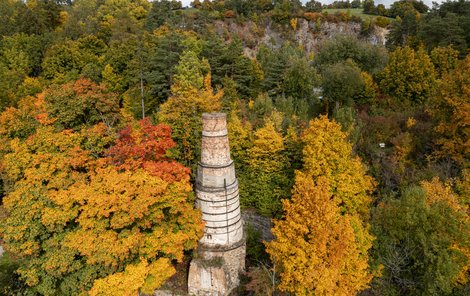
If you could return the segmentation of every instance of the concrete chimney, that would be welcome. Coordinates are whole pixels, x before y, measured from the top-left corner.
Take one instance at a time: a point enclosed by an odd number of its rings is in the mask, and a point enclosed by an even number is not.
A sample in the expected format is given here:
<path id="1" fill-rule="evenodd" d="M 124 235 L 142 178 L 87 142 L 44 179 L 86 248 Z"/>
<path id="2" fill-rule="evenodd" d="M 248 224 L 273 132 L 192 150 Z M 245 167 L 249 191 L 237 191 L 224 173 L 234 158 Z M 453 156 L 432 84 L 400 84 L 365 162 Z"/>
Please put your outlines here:
<path id="1" fill-rule="evenodd" d="M 196 206 L 202 210 L 202 217 L 205 222 L 205 229 L 204 236 L 200 239 L 197 252 L 190 266 L 188 288 L 190 295 L 228 295 L 239 283 L 239 272 L 245 268 L 245 241 L 243 231 L 243 224 L 240 211 L 240 205 L 238 187 L 234 164 L 230 157 L 230 151 L 227 131 L 226 114 L 222 113 L 205 113 L 202 117 L 203 124 L 202 139 L 201 160 L 198 165 L 196 181 Z"/>

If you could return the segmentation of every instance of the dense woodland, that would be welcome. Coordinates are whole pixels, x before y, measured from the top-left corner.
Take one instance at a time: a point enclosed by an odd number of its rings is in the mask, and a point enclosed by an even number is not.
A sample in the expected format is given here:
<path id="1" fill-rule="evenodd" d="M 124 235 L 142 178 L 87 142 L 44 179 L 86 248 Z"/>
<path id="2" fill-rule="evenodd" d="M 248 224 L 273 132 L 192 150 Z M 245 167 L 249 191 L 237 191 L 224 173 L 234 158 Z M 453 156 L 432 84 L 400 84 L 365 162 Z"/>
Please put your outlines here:
<path id="1" fill-rule="evenodd" d="M 238 295 L 470 295 L 470 54 L 470 1 L 464 0 L 443 2 L 430 8 L 418 1 L 397 1 L 389 9 L 370 0 L 338 1 L 327 7 L 316 1 L 280 0 L 195 0 L 190 8 L 183 8 L 179 1 L 115 0 L 0 0 L 0 241 L 6 252 L 0 259 L 0 295 L 132 295 L 151 292 L 161 286 L 183 292 L 185 267 L 204 229 L 199 210 L 194 209 L 193 181 L 200 151 L 201 113 L 217 111 L 227 112 L 232 157 L 236 163 L 242 207 L 274 220 L 275 241 L 261 242 L 259 231 L 247 224 L 247 269 Z M 322 36 L 326 25 L 337 24 L 360 27 L 358 34 L 338 34 L 321 42 L 314 50 L 307 50 L 296 36 L 301 22 L 307 21 L 312 36 Z M 370 37 L 380 28 L 388 30 L 386 45 L 372 43 Z"/>

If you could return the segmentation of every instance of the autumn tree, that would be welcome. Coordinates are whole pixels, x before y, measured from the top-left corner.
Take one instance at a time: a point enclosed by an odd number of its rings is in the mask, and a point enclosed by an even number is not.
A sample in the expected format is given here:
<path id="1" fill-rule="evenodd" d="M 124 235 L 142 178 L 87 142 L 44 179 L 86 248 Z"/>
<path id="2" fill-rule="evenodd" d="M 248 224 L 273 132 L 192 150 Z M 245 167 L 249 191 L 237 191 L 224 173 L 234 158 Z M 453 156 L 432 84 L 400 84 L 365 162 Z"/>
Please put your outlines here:
<path id="1" fill-rule="evenodd" d="M 372 76 L 366 72 L 361 72 L 361 76 L 364 86 L 362 90 L 355 96 L 354 100 L 356 104 L 374 104 L 377 93 L 378 87 L 374 80 Z"/>
<path id="2" fill-rule="evenodd" d="M 368 216 L 369 206 L 371 200 L 370 194 L 374 188 L 374 182 L 372 178 L 366 175 L 365 169 L 359 158 L 352 154 L 352 146 L 347 140 L 347 134 L 341 130 L 341 126 L 335 122 L 328 120 L 324 115 L 319 118 L 311 121 L 309 126 L 304 132 L 302 139 L 304 145 L 303 152 L 303 167 L 302 171 L 315 179 L 321 176 L 327 177 L 334 197 L 337 203 L 341 207 L 342 213 L 357 214 L 364 218 Z"/>
<path id="3" fill-rule="evenodd" d="M 268 119 L 264 126 L 255 131 L 252 146 L 248 149 L 245 170 L 240 174 L 240 189 L 243 194 L 241 201 L 244 207 L 253 207 L 262 215 L 271 217 L 280 216 L 282 211 L 281 206 L 281 199 L 289 197 L 290 188 L 289 183 L 289 177 L 286 169 L 288 166 L 285 150 L 284 139 L 281 133 L 277 130 L 272 121 Z"/>
<path id="4" fill-rule="evenodd" d="M 122 40 L 127 38 L 142 31 L 146 22 L 148 13 L 151 7 L 151 3 L 143 0 L 130 0 L 116 1 L 104 0 L 95 13 L 98 20 L 99 28 L 98 35 L 102 36 L 103 39 L 108 40 Z"/>
<path id="5" fill-rule="evenodd" d="M 430 55 L 431 59 L 436 71 L 437 77 L 440 78 L 456 67 L 458 63 L 458 58 L 459 52 L 451 46 L 445 47 L 436 47 L 431 51 Z"/>
<path id="6" fill-rule="evenodd" d="M 382 91 L 394 97 L 404 104 L 419 104 L 425 102 L 429 97 L 436 83 L 435 72 L 433 65 L 429 57 L 422 48 L 416 51 L 409 47 L 398 48 L 390 54 L 389 62 L 382 73 L 380 73 L 380 81 L 379 85 Z"/>
<path id="7" fill-rule="evenodd" d="M 277 239 L 267 244 L 267 251 L 276 265 L 280 270 L 281 282 L 278 289 L 300 295 L 325 295 L 329 294 L 342 295 L 355 295 L 360 291 L 366 288 L 372 277 L 368 270 L 367 250 L 370 246 L 371 237 L 366 233 L 358 241 L 358 235 L 355 227 L 361 224 L 357 217 L 349 215 L 342 215 L 332 196 L 328 182 L 325 177 L 319 177 L 316 182 L 309 176 L 299 171 L 296 175 L 292 199 L 283 201 L 283 206 L 285 213 L 285 219 L 276 221 L 272 231 Z"/>
<path id="8" fill-rule="evenodd" d="M 44 94 L 40 94 L 35 97 L 29 96 L 22 99 L 18 102 L 18 107 L 10 107 L 8 108 L 0 114 L 0 142 L 5 143 L 16 138 L 25 139 L 29 136 L 34 133 L 42 120 L 48 120 L 44 102 Z"/>
<path id="9" fill-rule="evenodd" d="M 235 162 L 237 166 L 237 170 L 244 172 L 247 168 L 247 162 L 249 158 L 248 150 L 252 147 L 253 143 L 252 138 L 252 127 L 249 121 L 241 119 L 236 110 L 232 110 L 229 114 L 227 124 L 228 134 L 230 146 L 230 150 L 231 156 Z"/>
<path id="10" fill-rule="evenodd" d="M 53 85 L 44 91 L 44 99 L 47 112 L 49 116 L 56 119 L 55 124 L 60 129 L 79 129 L 85 126 L 90 126 L 100 122 L 103 122 L 110 126 L 116 124 L 120 116 L 119 111 L 119 99 L 115 94 L 108 91 L 105 86 L 96 84 L 86 79 L 80 79 L 75 81 L 60 85 Z"/>
<path id="11" fill-rule="evenodd" d="M 200 215 L 193 207 L 193 195 L 189 180 L 189 170 L 177 163 L 167 153 L 175 144 L 171 139 L 171 128 L 163 125 L 152 126 L 147 120 L 121 131 L 114 144 L 115 135 L 103 124 L 76 132 L 68 130 L 57 132 L 50 126 L 42 126 L 30 137 L 24 141 L 17 139 L 11 142 L 8 153 L 2 158 L 2 177 L 7 185 L 7 194 L 4 199 L 4 206 L 9 214 L 1 223 L 0 234 L 5 243 L 5 248 L 21 258 L 18 272 L 29 293 L 48 295 L 75 295 L 89 291 L 90 295 L 121 295 L 141 292 L 150 293 L 174 273 L 173 260 L 182 261 L 184 251 L 195 247 L 203 228 Z"/>
<path id="12" fill-rule="evenodd" d="M 402 190 L 399 198 L 388 198 L 378 206 L 374 216 L 374 231 L 377 236 L 374 251 L 379 261 L 384 267 L 381 278 L 376 281 L 379 289 L 391 294 L 412 295 L 460 295 L 458 290 L 470 280 L 468 274 L 470 258 L 469 245 L 470 240 L 469 231 L 468 207 L 464 206 L 460 197 L 453 192 L 450 186 L 443 184 L 437 178 L 429 182 L 424 182 L 419 186 L 413 186 Z M 461 295 L 466 294 L 463 289 Z"/>
<path id="13" fill-rule="evenodd" d="M 118 132 L 118 138 L 112 147 L 108 149 L 107 154 L 110 163 L 119 169 L 130 171 L 144 169 L 153 175 L 169 181 L 180 180 L 184 180 L 191 171 L 171 158 L 172 150 L 175 146 L 175 142 L 171 140 L 172 136 L 172 130 L 168 125 L 162 124 L 154 126 L 148 118 L 141 121 L 135 127 L 129 126 L 123 129 Z"/>
<path id="14" fill-rule="evenodd" d="M 451 156 L 456 162 L 462 165 L 469 160 L 470 150 L 470 90 L 468 86 L 470 82 L 470 55 L 468 55 L 465 60 L 460 61 L 456 69 L 443 76 L 438 86 L 436 93 L 430 101 L 431 103 L 427 111 L 432 115 L 437 122 L 435 129 L 439 136 L 436 141 L 440 148 L 438 154 L 442 156 L 447 155 Z"/>
<path id="15" fill-rule="evenodd" d="M 346 135 L 338 124 L 329 120 L 323 116 L 310 122 L 310 126 L 304 133 L 302 140 L 304 144 L 303 153 L 303 168 L 296 172 L 292 201 L 284 200 L 283 205 L 285 213 L 284 219 L 276 222 L 273 231 L 277 239 L 267 244 L 267 250 L 276 265 L 280 267 L 281 277 L 280 289 L 300 295 L 322 295 L 328 293 L 347 295 L 353 295 L 367 287 L 372 278 L 368 262 L 368 252 L 372 243 L 372 237 L 369 233 L 368 216 L 371 192 L 373 188 L 373 179 L 365 175 L 365 171 L 359 159 L 352 155 L 352 148 L 346 139 Z"/>

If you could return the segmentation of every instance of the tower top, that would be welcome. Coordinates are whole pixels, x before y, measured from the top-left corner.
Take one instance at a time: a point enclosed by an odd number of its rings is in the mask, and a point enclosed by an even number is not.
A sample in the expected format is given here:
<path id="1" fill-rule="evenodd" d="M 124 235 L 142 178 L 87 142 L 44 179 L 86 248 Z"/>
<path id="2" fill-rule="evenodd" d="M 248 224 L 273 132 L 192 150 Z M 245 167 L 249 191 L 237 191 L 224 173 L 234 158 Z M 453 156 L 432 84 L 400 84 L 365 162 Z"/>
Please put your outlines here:
<path id="1" fill-rule="evenodd" d="M 223 117 L 221 118 L 226 118 L 226 113 L 220 112 L 212 112 L 210 113 L 203 113 L 202 116 L 203 120 L 207 118 L 207 119 L 212 118 L 218 118 Z"/>
<path id="2" fill-rule="evenodd" d="M 222 137 L 227 136 L 227 128 L 226 117 L 227 117 L 225 113 L 203 113 L 202 117 L 202 121 L 203 125 L 202 135 L 208 137 Z"/>
<path id="3" fill-rule="evenodd" d="M 226 166 L 231 163 L 227 129 L 226 114 L 224 113 L 204 113 L 202 116 L 202 123 L 203 127 L 202 134 L 201 160 L 200 164 L 204 166 Z"/>

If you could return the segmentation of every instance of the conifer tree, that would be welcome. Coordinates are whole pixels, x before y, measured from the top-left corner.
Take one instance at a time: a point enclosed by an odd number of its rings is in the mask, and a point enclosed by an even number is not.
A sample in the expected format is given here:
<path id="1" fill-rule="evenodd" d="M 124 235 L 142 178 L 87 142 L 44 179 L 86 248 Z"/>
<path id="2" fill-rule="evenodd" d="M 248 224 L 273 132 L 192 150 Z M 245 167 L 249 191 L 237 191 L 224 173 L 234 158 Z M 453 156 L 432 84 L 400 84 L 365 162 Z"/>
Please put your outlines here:
<path id="1" fill-rule="evenodd" d="M 180 61 L 177 67 L 177 71 L 174 77 L 175 82 L 172 86 L 172 96 L 164 103 L 160 106 L 160 110 L 157 115 L 159 120 L 168 124 L 173 128 L 173 136 L 177 144 L 176 148 L 178 152 L 177 159 L 187 166 L 191 167 L 195 165 L 198 158 L 200 146 L 200 131 L 202 127 L 201 117 L 203 112 L 212 112 L 220 110 L 221 104 L 222 91 L 214 93 L 211 86 L 211 78 L 207 61 L 201 61 L 193 51 L 186 51 L 182 56 Z"/>

